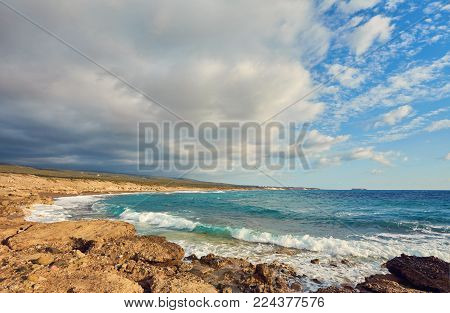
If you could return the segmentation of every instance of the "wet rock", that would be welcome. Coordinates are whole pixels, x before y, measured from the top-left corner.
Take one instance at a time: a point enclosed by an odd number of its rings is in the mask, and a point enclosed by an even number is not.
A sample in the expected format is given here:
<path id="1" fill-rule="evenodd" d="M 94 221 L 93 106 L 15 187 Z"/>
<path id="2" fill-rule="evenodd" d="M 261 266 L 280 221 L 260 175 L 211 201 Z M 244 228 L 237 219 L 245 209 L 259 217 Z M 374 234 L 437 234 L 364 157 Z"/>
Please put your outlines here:
<path id="1" fill-rule="evenodd" d="M 274 253 L 279 254 L 283 254 L 287 255 L 292 256 L 299 254 L 301 251 L 301 250 L 293 248 L 281 247 L 276 247 L 274 251 Z"/>
<path id="2" fill-rule="evenodd" d="M 320 293 L 355 293 L 359 291 L 350 286 L 331 286 L 329 287 L 320 288 L 315 292 Z"/>
<path id="3" fill-rule="evenodd" d="M 293 291 L 297 292 L 301 292 L 303 289 L 302 285 L 301 284 L 297 282 L 293 282 L 290 287 Z"/>
<path id="4" fill-rule="evenodd" d="M 186 261 L 194 261 L 199 260 L 197 256 L 194 254 L 192 254 L 186 257 L 185 258 Z"/>
<path id="5" fill-rule="evenodd" d="M 443 292 L 447 293 L 450 292 L 449 272 L 450 268 L 450 264 L 436 257 L 422 257 L 408 256 L 403 254 L 400 256 L 388 261 L 385 265 L 391 273 L 406 281 L 410 285 L 421 290 L 431 292 Z"/>
<path id="6" fill-rule="evenodd" d="M 274 270 L 270 268 L 267 264 L 257 264 L 255 270 L 255 275 L 261 280 L 265 283 L 269 284 L 273 284 L 272 283 L 274 279 L 274 274 L 275 276 Z"/>
<path id="7" fill-rule="evenodd" d="M 357 285 L 356 288 L 362 292 L 387 293 L 415 293 L 420 291 L 415 289 L 409 288 L 402 283 L 398 278 L 393 275 L 389 274 L 385 275 L 381 274 L 377 274 L 366 278 L 364 282 Z"/>

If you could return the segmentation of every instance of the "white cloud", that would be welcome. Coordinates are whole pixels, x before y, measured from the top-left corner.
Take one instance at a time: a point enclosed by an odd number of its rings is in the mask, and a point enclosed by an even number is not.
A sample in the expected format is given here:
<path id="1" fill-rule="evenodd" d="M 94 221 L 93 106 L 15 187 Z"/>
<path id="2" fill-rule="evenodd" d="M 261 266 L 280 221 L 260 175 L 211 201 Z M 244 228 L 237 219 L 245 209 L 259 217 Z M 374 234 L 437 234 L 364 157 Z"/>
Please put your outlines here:
<path id="1" fill-rule="evenodd" d="M 376 4 L 380 2 L 380 0 L 351 0 L 349 1 L 340 1 L 338 7 L 344 12 L 349 14 L 365 9 L 371 8 L 375 6 Z"/>
<path id="2" fill-rule="evenodd" d="M 334 137 L 322 134 L 316 130 L 311 130 L 307 135 L 303 147 L 307 154 L 314 154 L 330 150 L 333 146 L 346 141 L 351 137 L 348 135 L 342 135 Z"/>
<path id="3" fill-rule="evenodd" d="M 401 106 L 396 109 L 382 115 L 380 119 L 380 120 L 375 123 L 374 127 L 379 127 L 385 125 L 391 125 L 391 126 L 396 124 L 412 113 L 412 107 L 409 105 L 403 105 L 405 106 Z"/>
<path id="4" fill-rule="evenodd" d="M 369 159 L 377 162 L 383 165 L 389 166 L 393 165 L 392 164 L 388 157 L 393 153 L 389 152 L 380 152 L 374 151 L 373 147 L 365 147 L 363 148 L 357 148 L 353 150 L 349 153 L 345 155 L 344 154 L 344 159 L 351 160 L 356 160 Z"/>
<path id="5" fill-rule="evenodd" d="M 387 41 L 391 37 L 391 32 L 394 27 L 391 23 L 391 18 L 380 15 L 375 15 L 377 16 L 372 17 L 368 22 L 356 28 L 353 33 L 349 36 L 348 40 L 349 44 L 352 49 L 358 56 L 362 54 L 367 51 L 374 42 L 378 42 L 382 43 Z"/>
<path id="6" fill-rule="evenodd" d="M 445 79 L 446 75 L 445 70 L 450 64 L 450 52 L 442 57 L 427 64 L 411 66 L 406 70 L 399 72 L 388 78 L 386 83 L 382 83 L 355 97 L 349 101 L 341 102 L 336 108 L 334 121 L 338 123 L 348 120 L 352 116 L 370 109 L 374 107 L 380 107 L 384 106 L 389 107 L 397 105 L 399 103 L 410 103 L 418 99 L 424 100 L 425 99 L 436 100 L 446 98 L 450 93 L 450 84 Z"/>
<path id="7" fill-rule="evenodd" d="M 399 153 L 392 151 L 380 152 L 374 150 L 374 147 L 360 147 L 354 149 L 350 151 L 345 152 L 332 156 L 325 156 L 318 158 L 314 164 L 314 167 L 324 167 L 329 166 L 338 165 L 345 161 L 345 162 L 357 160 L 371 160 L 376 162 L 385 166 L 392 166 L 392 162 L 391 159 L 399 156 Z"/>
<path id="8" fill-rule="evenodd" d="M 425 130 L 429 132 L 432 132 L 448 128 L 450 128 L 450 119 L 444 119 L 442 120 L 434 121 L 432 124 L 427 127 L 426 128 Z"/>
<path id="9" fill-rule="evenodd" d="M 353 67 L 349 67 L 342 65 L 338 64 L 334 64 L 328 67 L 328 71 L 330 75 L 336 76 L 335 79 L 342 85 L 346 87 L 352 88 L 356 88 L 360 86 L 364 81 L 366 77 L 365 75 L 360 73 L 359 70 Z"/>
<path id="10" fill-rule="evenodd" d="M 410 121 L 408 123 L 396 126 L 386 131 L 381 131 L 377 132 L 374 136 L 376 142 L 387 142 L 399 140 L 406 138 L 415 134 L 423 131 L 424 125 L 426 125 L 430 118 L 439 114 L 447 111 L 447 108 L 440 108 L 426 113 L 414 118 Z"/>
<path id="11" fill-rule="evenodd" d="M 403 3 L 406 0 L 388 0 L 386 3 L 386 9 L 389 10 L 395 10 L 399 4 Z"/>
<path id="12" fill-rule="evenodd" d="M 444 155 L 444 159 L 448 161 L 450 160 L 450 151 L 445 157 Z"/>

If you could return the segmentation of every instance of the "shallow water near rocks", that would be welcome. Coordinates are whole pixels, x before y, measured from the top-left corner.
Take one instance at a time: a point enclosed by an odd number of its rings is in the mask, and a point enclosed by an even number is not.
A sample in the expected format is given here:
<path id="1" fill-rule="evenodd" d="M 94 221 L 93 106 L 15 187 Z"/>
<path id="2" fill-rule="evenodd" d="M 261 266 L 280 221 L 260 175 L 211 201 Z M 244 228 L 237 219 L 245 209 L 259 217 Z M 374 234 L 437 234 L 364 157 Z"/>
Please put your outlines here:
<path id="1" fill-rule="evenodd" d="M 450 262 L 450 191 L 393 191 L 257 190 L 242 191 L 148 193 L 113 195 L 65 197 L 56 199 L 54 205 L 36 205 L 28 220 L 47 222 L 76 219 L 104 218 L 123 220 L 133 223 L 140 234 L 154 234 L 166 236 L 168 240 L 178 243 L 185 249 L 186 255 L 193 254 L 200 256 L 210 253 L 226 256 L 245 258 L 254 262 L 280 261 L 292 265 L 301 275 L 306 275 L 305 282 L 308 291 L 313 291 L 319 287 L 344 283 L 355 284 L 368 275 L 387 271 L 381 266 L 385 261 L 402 253 L 420 256 L 433 255 Z M 319 259 L 319 264 L 312 264 L 311 259 Z"/>

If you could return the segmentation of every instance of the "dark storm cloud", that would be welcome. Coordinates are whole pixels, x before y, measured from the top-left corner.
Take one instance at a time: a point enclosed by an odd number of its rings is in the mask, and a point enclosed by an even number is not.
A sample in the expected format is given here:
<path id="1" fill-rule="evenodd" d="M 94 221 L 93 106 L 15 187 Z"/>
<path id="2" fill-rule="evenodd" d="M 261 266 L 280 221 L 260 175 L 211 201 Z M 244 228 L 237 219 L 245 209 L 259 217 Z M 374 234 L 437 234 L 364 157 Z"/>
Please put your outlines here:
<path id="1" fill-rule="evenodd" d="M 12 3 L 17 9 L 66 40 L 101 64 L 117 73 L 185 118 L 193 121 L 229 119 L 264 119 L 314 86 L 306 65 L 323 58 L 328 46 L 329 31 L 318 22 L 316 9 L 311 1 L 268 3 L 262 7 L 257 0 L 247 1 L 238 8 L 227 1 L 131 1 L 87 1 L 65 2 L 49 0 L 34 2 L 20 0 Z M 0 5 L 0 161 L 36 164 L 82 164 L 107 169 L 132 167 L 135 161 L 137 122 L 175 119 L 157 105 L 153 104 L 71 50 L 4 7 Z M 313 120 L 323 109 L 323 105 L 312 101 L 299 105 L 293 113 L 298 121 Z M 307 35 L 318 39 L 298 47 L 298 39 Z"/>

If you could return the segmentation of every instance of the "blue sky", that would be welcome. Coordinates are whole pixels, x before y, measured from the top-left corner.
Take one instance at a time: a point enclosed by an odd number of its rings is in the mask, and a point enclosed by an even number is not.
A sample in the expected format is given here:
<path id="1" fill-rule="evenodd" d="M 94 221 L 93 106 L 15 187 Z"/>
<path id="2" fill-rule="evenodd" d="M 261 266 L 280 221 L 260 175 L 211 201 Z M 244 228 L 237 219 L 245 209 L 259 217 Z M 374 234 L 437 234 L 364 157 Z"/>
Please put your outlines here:
<path id="1" fill-rule="evenodd" d="M 445 1 L 362 0 L 284 1 L 279 2 L 248 0 L 236 4 L 225 1 L 126 1 L 80 1 L 75 4 L 49 0 L 37 3 L 19 0 L 13 3 L 15 9 L 51 31 L 105 67 L 110 69 L 184 118 L 193 122 L 235 120 L 263 121 L 311 91 L 316 91 L 277 116 L 276 120 L 312 123 L 306 139 L 308 158 L 314 169 L 308 171 L 298 170 L 267 171 L 275 180 L 287 185 L 342 189 L 359 187 L 379 189 L 450 189 L 450 51 L 450 5 Z M 38 166 L 136 173 L 136 124 L 140 121 L 172 120 L 174 117 L 87 61 L 4 6 L 0 5 L 0 130 L 0 161 Z M 197 179 L 249 184 L 276 185 L 275 181 L 258 172 L 239 169 L 232 171 L 195 171 L 186 176 Z M 145 173 L 177 176 L 183 173 Z"/>

